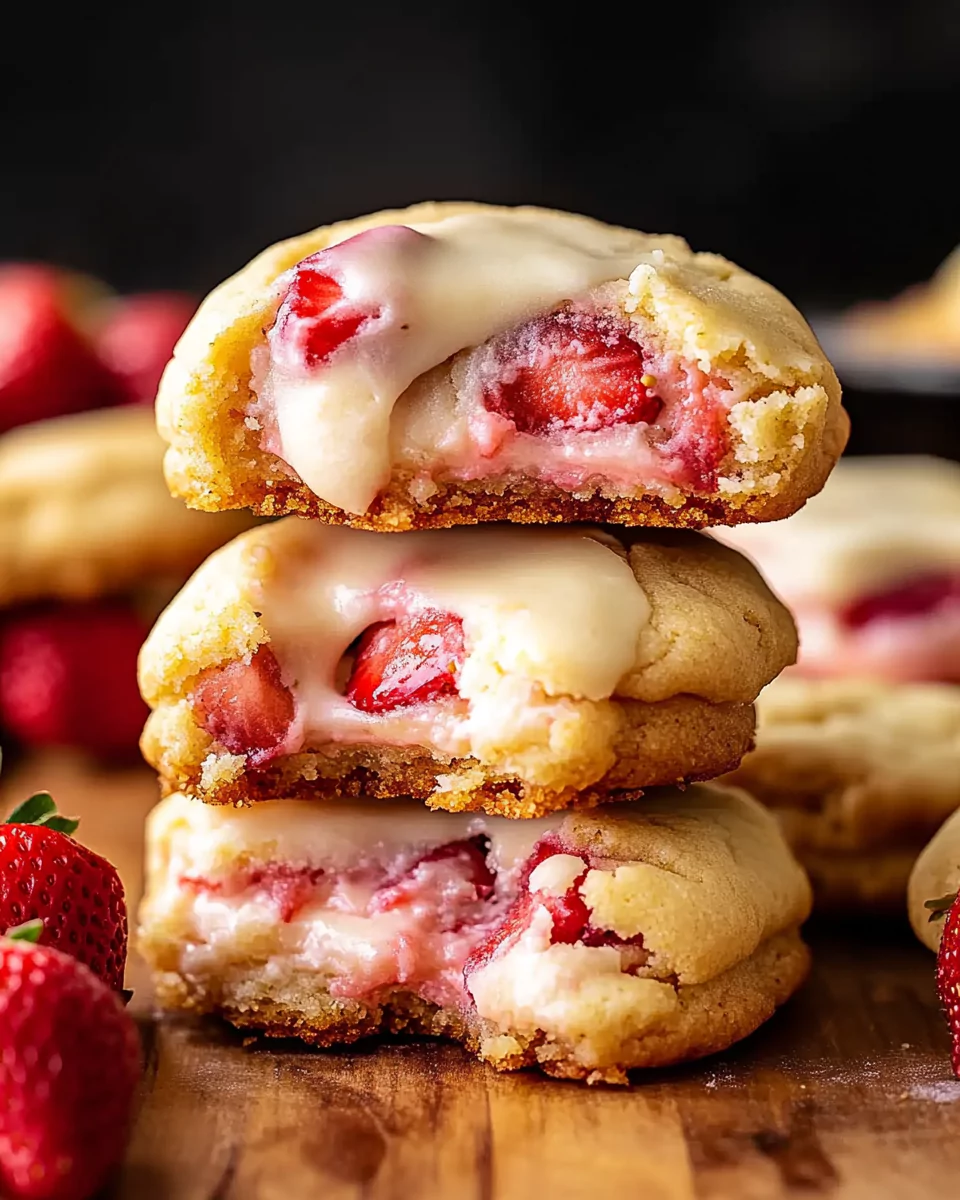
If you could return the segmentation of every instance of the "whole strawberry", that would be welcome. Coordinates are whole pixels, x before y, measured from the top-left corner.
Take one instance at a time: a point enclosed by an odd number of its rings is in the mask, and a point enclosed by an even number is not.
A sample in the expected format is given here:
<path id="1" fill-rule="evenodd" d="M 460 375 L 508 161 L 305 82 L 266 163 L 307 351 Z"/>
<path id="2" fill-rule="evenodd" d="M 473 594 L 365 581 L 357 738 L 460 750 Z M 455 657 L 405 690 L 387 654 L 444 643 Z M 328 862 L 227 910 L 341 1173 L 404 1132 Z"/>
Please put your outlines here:
<path id="1" fill-rule="evenodd" d="M 956 894 L 951 894 L 925 903 L 931 913 L 929 921 L 935 921 L 945 917 L 937 958 L 937 987 L 951 1037 L 951 1058 L 954 1074 L 960 1079 L 960 897 Z"/>
<path id="2" fill-rule="evenodd" d="M 85 329 L 94 323 L 102 300 L 102 290 L 94 281 L 40 264 L 11 264 L 0 267 L 0 434 L 21 424 L 84 410 L 113 401 L 114 381 L 99 359 Z"/>
<path id="3" fill-rule="evenodd" d="M 96 346 L 100 359 L 113 376 L 118 393 L 125 403 L 153 405 L 162 373 L 173 353 L 175 345 L 196 310 L 196 302 L 188 296 L 175 292 L 140 293 L 119 300 L 96 336 Z"/>
<path id="4" fill-rule="evenodd" d="M 47 793 L 37 793 L 17 808 L 0 826 L 0 931 L 38 919 L 43 922 L 40 945 L 55 947 L 84 964 L 111 989 L 122 990 L 128 938 L 127 916 L 122 883 L 112 864 L 70 837 L 79 823 L 56 813 L 54 801 Z"/>
<path id="5" fill-rule="evenodd" d="M 140 1051 L 138 1033 L 120 998 L 75 959 L 47 946 L 30 944 L 30 937 L 40 933 L 36 923 L 0 939 L 0 1195 L 21 1200 L 88 1200 L 123 1157 L 140 1069 Z"/>

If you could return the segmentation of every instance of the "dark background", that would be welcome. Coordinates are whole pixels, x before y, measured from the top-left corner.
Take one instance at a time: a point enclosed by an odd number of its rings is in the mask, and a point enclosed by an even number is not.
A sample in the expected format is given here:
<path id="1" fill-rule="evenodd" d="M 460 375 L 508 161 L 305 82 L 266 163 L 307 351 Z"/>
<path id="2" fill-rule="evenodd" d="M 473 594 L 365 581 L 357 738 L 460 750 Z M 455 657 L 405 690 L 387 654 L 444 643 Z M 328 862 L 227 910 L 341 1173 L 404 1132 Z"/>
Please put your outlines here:
<path id="1" fill-rule="evenodd" d="M 0 257 L 50 259 L 100 274 L 118 288 L 177 287 L 203 292 L 271 241 L 337 218 L 428 197 L 545 203 L 652 230 L 683 233 L 697 248 L 718 250 L 776 283 L 802 306 L 817 308 L 888 294 L 928 274 L 960 239 L 960 209 L 955 181 L 960 107 L 960 0 L 883 4 L 865 0 L 740 0 L 710 8 L 670 5 L 488 3 L 481 6 L 295 5 L 258 3 L 165 5 L 161 9 L 21 6 L 0 35 L 0 82 L 4 110 L 0 234 Z"/>

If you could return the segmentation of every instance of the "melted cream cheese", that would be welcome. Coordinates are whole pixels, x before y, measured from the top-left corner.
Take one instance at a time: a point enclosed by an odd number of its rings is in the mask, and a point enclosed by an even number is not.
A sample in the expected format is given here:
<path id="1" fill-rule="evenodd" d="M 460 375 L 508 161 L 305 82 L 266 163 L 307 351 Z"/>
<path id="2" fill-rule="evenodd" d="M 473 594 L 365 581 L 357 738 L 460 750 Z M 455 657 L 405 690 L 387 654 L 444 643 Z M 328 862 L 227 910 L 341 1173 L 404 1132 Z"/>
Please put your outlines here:
<path id="1" fill-rule="evenodd" d="M 253 386 L 269 425 L 275 426 L 275 446 L 267 443 L 317 496 L 352 513 L 365 512 L 391 473 L 390 422 L 395 403 L 413 381 L 464 348 L 478 346 L 496 334 L 612 280 L 627 279 L 639 264 L 663 259 L 655 240 L 639 233 L 594 224 L 574 217 L 553 215 L 549 221 L 523 210 L 509 213 L 468 213 L 417 226 L 380 226 L 325 250 L 322 269 L 338 281 L 346 301 L 361 311 L 378 313 L 320 366 L 310 369 L 286 362 L 283 355 L 258 348 L 252 364 Z M 289 277 L 277 281 L 281 294 Z"/>
<path id="2" fill-rule="evenodd" d="M 608 699 L 634 666 L 639 638 L 650 620 L 650 605 L 628 564 L 600 531 L 486 527 L 406 534 L 401 537 L 350 530 L 291 519 L 273 528 L 269 568 L 260 572 L 254 602 L 296 703 L 296 718 L 285 752 L 333 741 L 427 745 L 456 756 L 521 736 L 549 742 L 551 720 L 569 714 L 571 701 Z M 467 652 L 459 679 L 460 698 L 370 715 L 354 707 L 337 688 L 337 669 L 347 648 L 369 625 L 424 608 L 451 612 L 462 618 Z"/>

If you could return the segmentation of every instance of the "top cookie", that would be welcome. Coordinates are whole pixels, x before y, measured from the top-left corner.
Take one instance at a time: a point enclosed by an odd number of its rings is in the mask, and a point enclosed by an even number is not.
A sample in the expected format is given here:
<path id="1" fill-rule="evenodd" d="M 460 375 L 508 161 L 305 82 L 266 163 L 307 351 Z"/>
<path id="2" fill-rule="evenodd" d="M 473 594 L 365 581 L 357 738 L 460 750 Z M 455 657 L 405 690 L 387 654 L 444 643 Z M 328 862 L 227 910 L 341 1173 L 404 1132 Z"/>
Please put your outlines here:
<path id="1" fill-rule="evenodd" d="M 723 541 L 749 554 L 795 615 L 802 636 L 799 669 L 808 674 L 919 681 L 960 682 L 960 464 L 932 457 L 892 456 L 843 459 L 821 495 L 783 525 L 717 531 Z"/>
<path id="2" fill-rule="evenodd" d="M 43 600 L 87 600 L 172 577 L 174 587 L 216 547 L 251 524 L 242 513 L 213 517 L 190 512 L 169 498 L 161 473 L 162 449 L 149 408 L 126 407 L 103 409 L 39 422 L 7 433 L 0 440 L 0 606 Z"/>
<path id="3" fill-rule="evenodd" d="M 820 488 L 844 445 L 848 428 L 836 376 L 802 317 L 778 291 L 714 254 L 693 253 L 680 238 L 644 234 L 549 210 L 447 203 L 425 204 L 329 226 L 271 247 L 207 298 L 178 345 L 157 397 L 158 423 L 169 444 L 165 472 L 171 489 L 194 507 L 213 510 L 247 506 L 263 514 L 298 513 L 375 530 L 392 531 L 500 520 L 535 522 L 586 519 L 675 527 L 774 519 L 790 514 Z"/>

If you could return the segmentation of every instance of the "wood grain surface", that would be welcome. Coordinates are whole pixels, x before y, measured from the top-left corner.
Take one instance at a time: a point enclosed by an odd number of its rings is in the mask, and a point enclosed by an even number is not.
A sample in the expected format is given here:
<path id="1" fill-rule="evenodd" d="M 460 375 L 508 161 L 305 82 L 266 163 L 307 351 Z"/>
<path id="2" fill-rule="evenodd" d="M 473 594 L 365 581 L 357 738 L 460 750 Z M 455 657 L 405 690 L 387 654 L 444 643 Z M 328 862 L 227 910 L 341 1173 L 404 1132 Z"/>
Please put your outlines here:
<path id="1" fill-rule="evenodd" d="M 960 1174 L 960 1085 L 950 1073 L 947 1040 L 935 998 L 932 957 L 901 927 L 860 927 L 811 929 L 816 968 L 808 985 L 775 1019 L 734 1051 L 691 1067 L 645 1075 L 630 1090 L 590 1089 L 526 1074 L 501 1076 L 467 1058 L 456 1046 L 437 1044 L 372 1045 L 331 1053 L 250 1045 L 217 1022 L 155 1018 L 143 965 L 132 960 L 133 1009 L 143 1031 L 146 1059 L 141 1105 L 126 1164 L 108 1194 L 112 1200 L 333 1200 L 341 1198 L 463 1200 L 626 1196 L 654 1200 L 765 1200 L 781 1197 L 835 1197 L 844 1200 L 939 1200 L 957 1193 Z M 24 763 L 5 772 L 0 802 L 3 811 L 34 786 L 54 790 L 62 810 L 82 816 L 82 838 L 119 864 L 131 901 L 141 889 L 141 823 L 156 794 L 146 771 L 96 773 L 73 759 Z"/>

